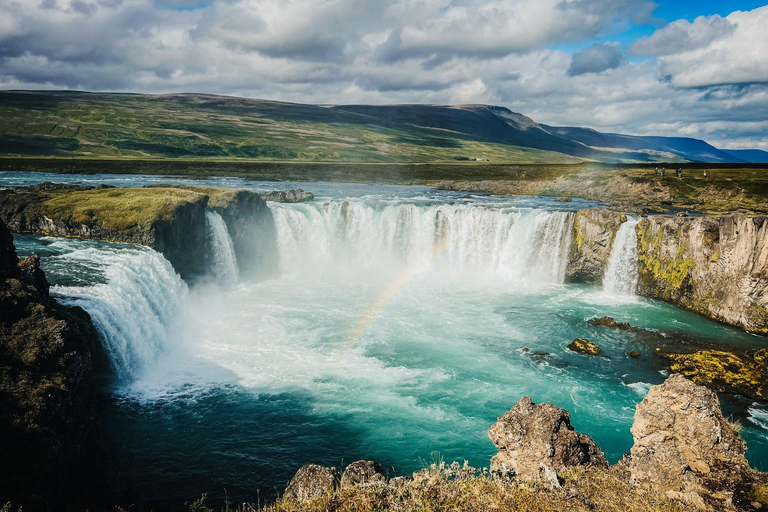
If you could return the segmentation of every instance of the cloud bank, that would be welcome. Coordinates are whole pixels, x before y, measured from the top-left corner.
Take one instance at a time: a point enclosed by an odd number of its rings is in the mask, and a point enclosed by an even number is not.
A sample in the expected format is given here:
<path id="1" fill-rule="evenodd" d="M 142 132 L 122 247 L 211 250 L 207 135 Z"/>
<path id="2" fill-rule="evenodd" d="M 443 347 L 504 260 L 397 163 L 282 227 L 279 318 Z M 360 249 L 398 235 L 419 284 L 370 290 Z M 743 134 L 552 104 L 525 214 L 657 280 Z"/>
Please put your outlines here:
<path id="1" fill-rule="evenodd" d="M 160 93 L 186 91 L 237 95 L 313 103 L 498 103 L 550 124 L 590 126 L 602 130 L 640 134 L 690 135 L 731 146 L 748 145 L 768 147 L 765 137 L 768 115 L 768 59 L 760 54 L 768 44 L 768 8 L 671 22 L 625 48 L 610 39 L 632 28 L 655 23 L 653 3 L 643 0 L 392 0 L 290 0 L 10 0 L 0 4 L 0 88 L 62 88 Z"/>

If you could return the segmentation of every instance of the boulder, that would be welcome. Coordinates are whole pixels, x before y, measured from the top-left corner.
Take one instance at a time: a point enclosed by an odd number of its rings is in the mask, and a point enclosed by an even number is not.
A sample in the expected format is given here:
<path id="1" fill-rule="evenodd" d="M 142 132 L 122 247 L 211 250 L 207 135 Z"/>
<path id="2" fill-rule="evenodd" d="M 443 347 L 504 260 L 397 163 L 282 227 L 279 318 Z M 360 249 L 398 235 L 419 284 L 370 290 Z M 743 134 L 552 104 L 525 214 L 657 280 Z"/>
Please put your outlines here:
<path id="1" fill-rule="evenodd" d="M 338 470 L 333 467 L 325 467 L 313 464 L 308 464 L 299 469 L 285 490 L 284 498 L 288 500 L 301 502 L 308 501 L 330 495 L 339 487 L 340 476 Z"/>
<path id="2" fill-rule="evenodd" d="M 613 317 L 605 316 L 600 318 L 592 318 L 588 320 L 588 324 L 595 326 L 602 326 L 615 329 L 622 330 L 631 330 L 632 326 L 626 322 L 617 322 Z"/>
<path id="3" fill-rule="evenodd" d="M 261 198 L 266 201 L 285 203 L 296 203 L 310 201 L 314 200 L 314 195 L 312 193 L 306 192 L 301 189 L 293 189 L 289 190 L 285 190 L 265 192 L 260 194 Z"/>
<path id="4" fill-rule="evenodd" d="M 668 497 L 685 501 L 696 507 L 717 510 L 727 510 L 749 499 L 753 473 L 745 459 L 746 443 L 740 438 L 738 429 L 724 418 L 716 394 L 704 387 L 697 385 L 680 375 L 672 375 L 664 383 L 652 387 L 643 401 L 637 406 L 634 423 L 631 429 L 634 439 L 629 462 L 630 480 L 633 484 L 664 494 Z"/>
<path id="5" fill-rule="evenodd" d="M 629 357 L 633 358 L 638 359 L 640 356 L 639 352 L 635 351 L 630 351 L 629 353 Z"/>
<path id="6" fill-rule="evenodd" d="M 387 479 L 380 464 L 374 461 L 363 460 L 359 460 L 348 465 L 343 472 L 341 479 L 341 488 L 347 488 L 359 485 L 373 483 L 386 483 Z"/>
<path id="7" fill-rule="evenodd" d="M 596 344 L 588 340 L 581 338 L 577 338 L 570 343 L 567 347 L 571 351 L 588 355 L 600 355 L 601 351 L 600 347 Z"/>
<path id="8" fill-rule="evenodd" d="M 491 469 L 498 471 L 514 471 L 523 481 L 552 481 L 552 472 L 557 473 L 582 465 L 592 465 L 603 468 L 608 466 L 604 453 L 588 435 L 577 433 L 570 423 L 570 415 L 567 411 L 552 404 L 534 404 L 529 397 L 523 397 L 512 409 L 499 418 L 489 431 L 489 437 L 500 452 L 491 459 Z"/>

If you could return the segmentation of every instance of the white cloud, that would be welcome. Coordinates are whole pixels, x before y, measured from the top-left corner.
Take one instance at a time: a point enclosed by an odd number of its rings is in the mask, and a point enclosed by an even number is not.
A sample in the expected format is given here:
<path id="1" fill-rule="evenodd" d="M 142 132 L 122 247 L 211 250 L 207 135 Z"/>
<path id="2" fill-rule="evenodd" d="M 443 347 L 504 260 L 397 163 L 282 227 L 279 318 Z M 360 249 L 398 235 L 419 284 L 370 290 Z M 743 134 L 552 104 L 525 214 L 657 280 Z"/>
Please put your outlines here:
<path id="1" fill-rule="evenodd" d="M 755 82 L 767 60 L 758 54 L 767 45 L 759 24 L 767 25 L 765 9 L 674 24 L 675 30 L 664 28 L 635 47 L 657 56 L 658 61 L 622 62 L 619 45 L 598 43 L 575 55 L 547 48 L 560 42 L 577 41 L 592 45 L 595 37 L 650 15 L 651 3 L 631 0 L 490 0 L 398 0 L 391 2 L 368 0 L 217 0 L 194 9 L 176 10 L 168 5 L 198 5 L 190 0 L 72 0 L 11 0 L 0 3 L 0 88 L 69 88 L 163 93 L 184 91 L 228 94 L 310 103 L 496 103 L 549 124 L 590 126 L 601 130 L 643 134 L 703 136 L 733 144 L 765 138 L 759 123 L 768 117 L 768 86 L 754 83 L 683 89 L 679 86 L 721 84 L 713 75 L 744 81 L 741 72 Z M 677 53 L 653 50 L 674 36 L 689 42 L 676 45 Z M 671 76 L 671 80 L 659 80 L 660 73 Z M 734 27 L 729 35 L 721 27 Z"/>
<path id="2" fill-rule="evenodd" d="M 736 11 L 723 19 L 718 16 L 697 18 L 693 23 L 677 22 L 658 31 L 648 39 L 637 42 L 631 50 L 637 54 L 658 55 L 661 73 L 669 78 L 676 87 L 703 87 L 715 85 L 768 82 L 768 59 L 765 54 L 768 47 L 768 5 L 748 12 Z"/>

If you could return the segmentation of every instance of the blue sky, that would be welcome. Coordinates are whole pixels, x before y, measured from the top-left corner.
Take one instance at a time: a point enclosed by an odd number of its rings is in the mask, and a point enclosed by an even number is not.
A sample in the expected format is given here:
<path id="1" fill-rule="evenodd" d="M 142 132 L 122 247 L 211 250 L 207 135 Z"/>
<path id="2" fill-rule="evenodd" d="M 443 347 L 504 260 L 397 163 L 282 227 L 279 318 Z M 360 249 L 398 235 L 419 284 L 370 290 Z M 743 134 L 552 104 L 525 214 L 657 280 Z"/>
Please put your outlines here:
<path id="1" fill-rule="evenodd" d="M 722 147 L 768 149 L 768 32 L 768 6 L 755 1 L 545 0 L 151 0 L 7 0 L 0 3 L 0 89 L 67 89 L 158 93 L 201 92 L 311 103 L 480 103 L 502 105 L 547 124 L 585 126 L 612 132 L 700 137 Z"/>

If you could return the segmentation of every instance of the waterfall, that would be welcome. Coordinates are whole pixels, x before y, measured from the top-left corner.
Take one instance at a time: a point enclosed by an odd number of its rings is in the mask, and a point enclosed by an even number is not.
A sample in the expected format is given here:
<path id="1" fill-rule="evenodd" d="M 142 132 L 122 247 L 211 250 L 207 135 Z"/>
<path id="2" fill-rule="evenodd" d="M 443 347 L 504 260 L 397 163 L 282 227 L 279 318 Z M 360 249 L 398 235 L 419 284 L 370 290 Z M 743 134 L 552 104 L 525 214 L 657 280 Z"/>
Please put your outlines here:
<path id="1" fill-rule="evenodd" d="M 335 201 L 326 204 L 270 205 L 275 222 L 281 271 L 308 271 L 315 272 L 332 269 L 374 271 L 384 268 L 423 268 L 427 266 L 456 273 L 494 273 L 509 278 L 539 283 L 562 283 L 570 240 L 572 213 L 485 207 L 472 205 L 440 204 L 425 205 L 388 203 L 376 205 L 360 201 Z"/>
<path id="2" fill-rule="evenodd" d="M 636 227 L 639 222 L 638 218 L 630 218 L 621 225 L 616 235 L 603 281 L 604 290 L 610 294 L 623 295 L 634 295 L 638 276 L 637 263 L 637 240 Z"/>
<path id="3" fill-rule="evenodd" d="M 64 260 L 69 260 L 73 265 L 104 266 L 105 282 L 87 286 L 55 286 L 52 291 L 62 303 L 81 307 L 89 313 L 99 333 L 105 351 L 118 378 L 123 379 L 132 377 L 154 359 L 160 350 L 167 344 L 173 321 L 179 311 L 188 292 L 186 285 L 162 255 L 150 249 L 138 248 L 125 248 L 117 250 L 91 249 L 78 251 L 59 257 Z"/>
<path id="4" fill-rule="evenodd" d="M 218 212 L 206 210 L 206 220 L 208 229 L 212 260 L 211 271 L 215 278 L 228 284 L 236 283 L 238 279 L 238 267 L 233 243 L 224 220 Z"/>

